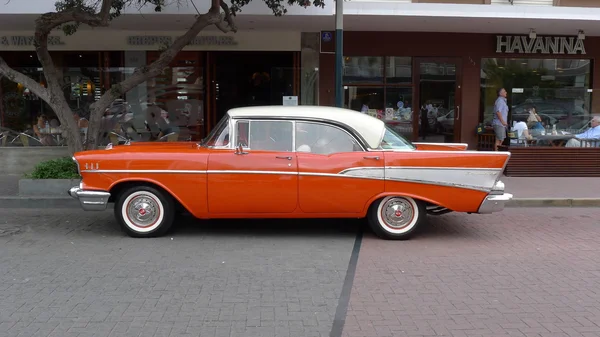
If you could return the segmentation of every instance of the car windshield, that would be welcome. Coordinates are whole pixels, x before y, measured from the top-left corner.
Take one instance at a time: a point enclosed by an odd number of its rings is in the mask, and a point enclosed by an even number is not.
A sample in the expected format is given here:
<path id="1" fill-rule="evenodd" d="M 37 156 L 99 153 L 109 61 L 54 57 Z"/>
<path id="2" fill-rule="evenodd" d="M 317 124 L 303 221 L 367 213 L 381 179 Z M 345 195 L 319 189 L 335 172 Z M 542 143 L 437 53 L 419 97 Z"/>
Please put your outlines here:
<path id="1" fill-rule="evenodd" d="M 213 130 L 209 134 L 201 143 L 202 146 L 210 147 L 215 146 L 224 146 L 228 145 L 229 139 L 229 116 L 225 115 L 217 124 Z"/>
<path id="2" fill-rule="evenodd" d="M 385 133 L 382 141 L 380 146 L 382 149 L 403 150 L 411 150 L 416 148 L 411 142 L 400 135 L 388 126 L 386 124 L 385 129 Z"/>

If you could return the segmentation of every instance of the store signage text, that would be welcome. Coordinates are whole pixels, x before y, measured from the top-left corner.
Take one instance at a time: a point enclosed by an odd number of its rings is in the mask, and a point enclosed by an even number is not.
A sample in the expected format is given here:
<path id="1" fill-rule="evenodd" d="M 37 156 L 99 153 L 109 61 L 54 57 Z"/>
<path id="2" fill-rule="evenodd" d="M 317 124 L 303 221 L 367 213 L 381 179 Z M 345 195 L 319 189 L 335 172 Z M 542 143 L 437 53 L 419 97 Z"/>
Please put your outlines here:
<path id="1" fill-rule="evenodd" d="M 549 54 L 586 54 L 584 43 L 584 40 L 573 37 L 536 37 L 534 40 L 526 36 L 497 36 L 496 53 L 521 53 L 530 54 L 534 53 Z"/>
<path id="2" fill-rule="evenodd" d="M 169 45 L 172 44 L 175 38 L 170 36 L 127 36 L 127 44 L 137 46 Z M 237 45 L 238 43 L 233 36 L 198 36 L 191 40 L 188 45 Z"/>
<path id="3" fill-rule="evenodd" d="M 34 46 L 34 36 L 0 36 L 0 46 Z M 60 36 L 48 36 L 48 45 L 51 46 L 61 45 L 65 45 L 64 41 L 62 41 Z"/>

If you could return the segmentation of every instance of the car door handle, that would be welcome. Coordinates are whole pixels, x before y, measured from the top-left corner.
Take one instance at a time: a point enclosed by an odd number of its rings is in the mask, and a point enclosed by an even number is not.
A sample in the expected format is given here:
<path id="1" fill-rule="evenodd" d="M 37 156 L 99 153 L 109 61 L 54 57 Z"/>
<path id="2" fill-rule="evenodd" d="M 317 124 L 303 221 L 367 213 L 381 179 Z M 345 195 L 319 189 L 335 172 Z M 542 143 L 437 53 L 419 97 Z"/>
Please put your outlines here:
<path id="1" fill-rule="evenodd" d="M 290 156 L 276 156 L 277 159 L 283 159 L 292 160 L 292 157 Z"/>
<path id="2" fill-rule="evenodd" d="M 362 158 L 367 159 L 371 159 L 378 160 L 381 158 L 378 156 L 366 156 Z"/>

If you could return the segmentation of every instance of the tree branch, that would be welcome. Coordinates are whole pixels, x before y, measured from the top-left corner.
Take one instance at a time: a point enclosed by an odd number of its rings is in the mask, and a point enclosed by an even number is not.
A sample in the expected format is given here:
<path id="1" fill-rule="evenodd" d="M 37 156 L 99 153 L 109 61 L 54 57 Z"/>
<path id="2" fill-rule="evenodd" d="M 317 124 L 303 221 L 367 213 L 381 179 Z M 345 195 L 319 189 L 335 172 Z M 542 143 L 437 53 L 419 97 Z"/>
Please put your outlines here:
<path id="1" fill-rule="evenodd" d="M 34 80 L 28 76 L 9 67 L 8 65 L 2 57 L 0 57 L 0 74 L 5 76 L 13 82 L 23 84 L 23 86 L 29 89 L 36 95 L 41 99 L 47 102 L 50 101 L 50 94 L 48 90 Z"/>
<path id="2" fill-rule="evenodd" d="M 235 24 L 232 13 L 228 5 L 223 1 L 219 1 L 220 3 L 220 8 L 224 10 L 224 13 L 221 22 L 215 24 L 215 26 L 223 32 L 226 33 L 230 31 L 235 32 L 237 32 L 237 27 Z"/>
<path id="3" fill-rule="evenodd" d="M 92 27 L 108 26 L 110 18 L 110 11 L 114 0 L 102 0 L 100 12 L 96 14 L 83 10 L 80 8 L 75 8 L 63 11 L 46 13 L 41 15 L 36 21 L 36 30 L 40 29 L 42 32 L 46 32 L 49 34 L 53 29 L 70 22 L 82 23 Z"/>

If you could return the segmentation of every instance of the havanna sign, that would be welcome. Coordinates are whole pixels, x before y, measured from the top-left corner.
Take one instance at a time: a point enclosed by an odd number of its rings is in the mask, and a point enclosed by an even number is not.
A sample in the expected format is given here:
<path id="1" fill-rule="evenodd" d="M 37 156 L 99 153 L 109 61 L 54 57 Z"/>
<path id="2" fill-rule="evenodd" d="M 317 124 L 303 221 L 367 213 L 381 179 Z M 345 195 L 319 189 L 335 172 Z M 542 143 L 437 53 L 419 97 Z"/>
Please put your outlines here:
<path id="1" fill-rule="evenodd" d="M 498 35 L 496 38 L 496 53 L 521 54 L 568 54 L 572 55 L 577 54 L 586 54 L 584 40 L 574 37 L 537 37 L 532 39 L 527 36 L 516 36 Z"/>

